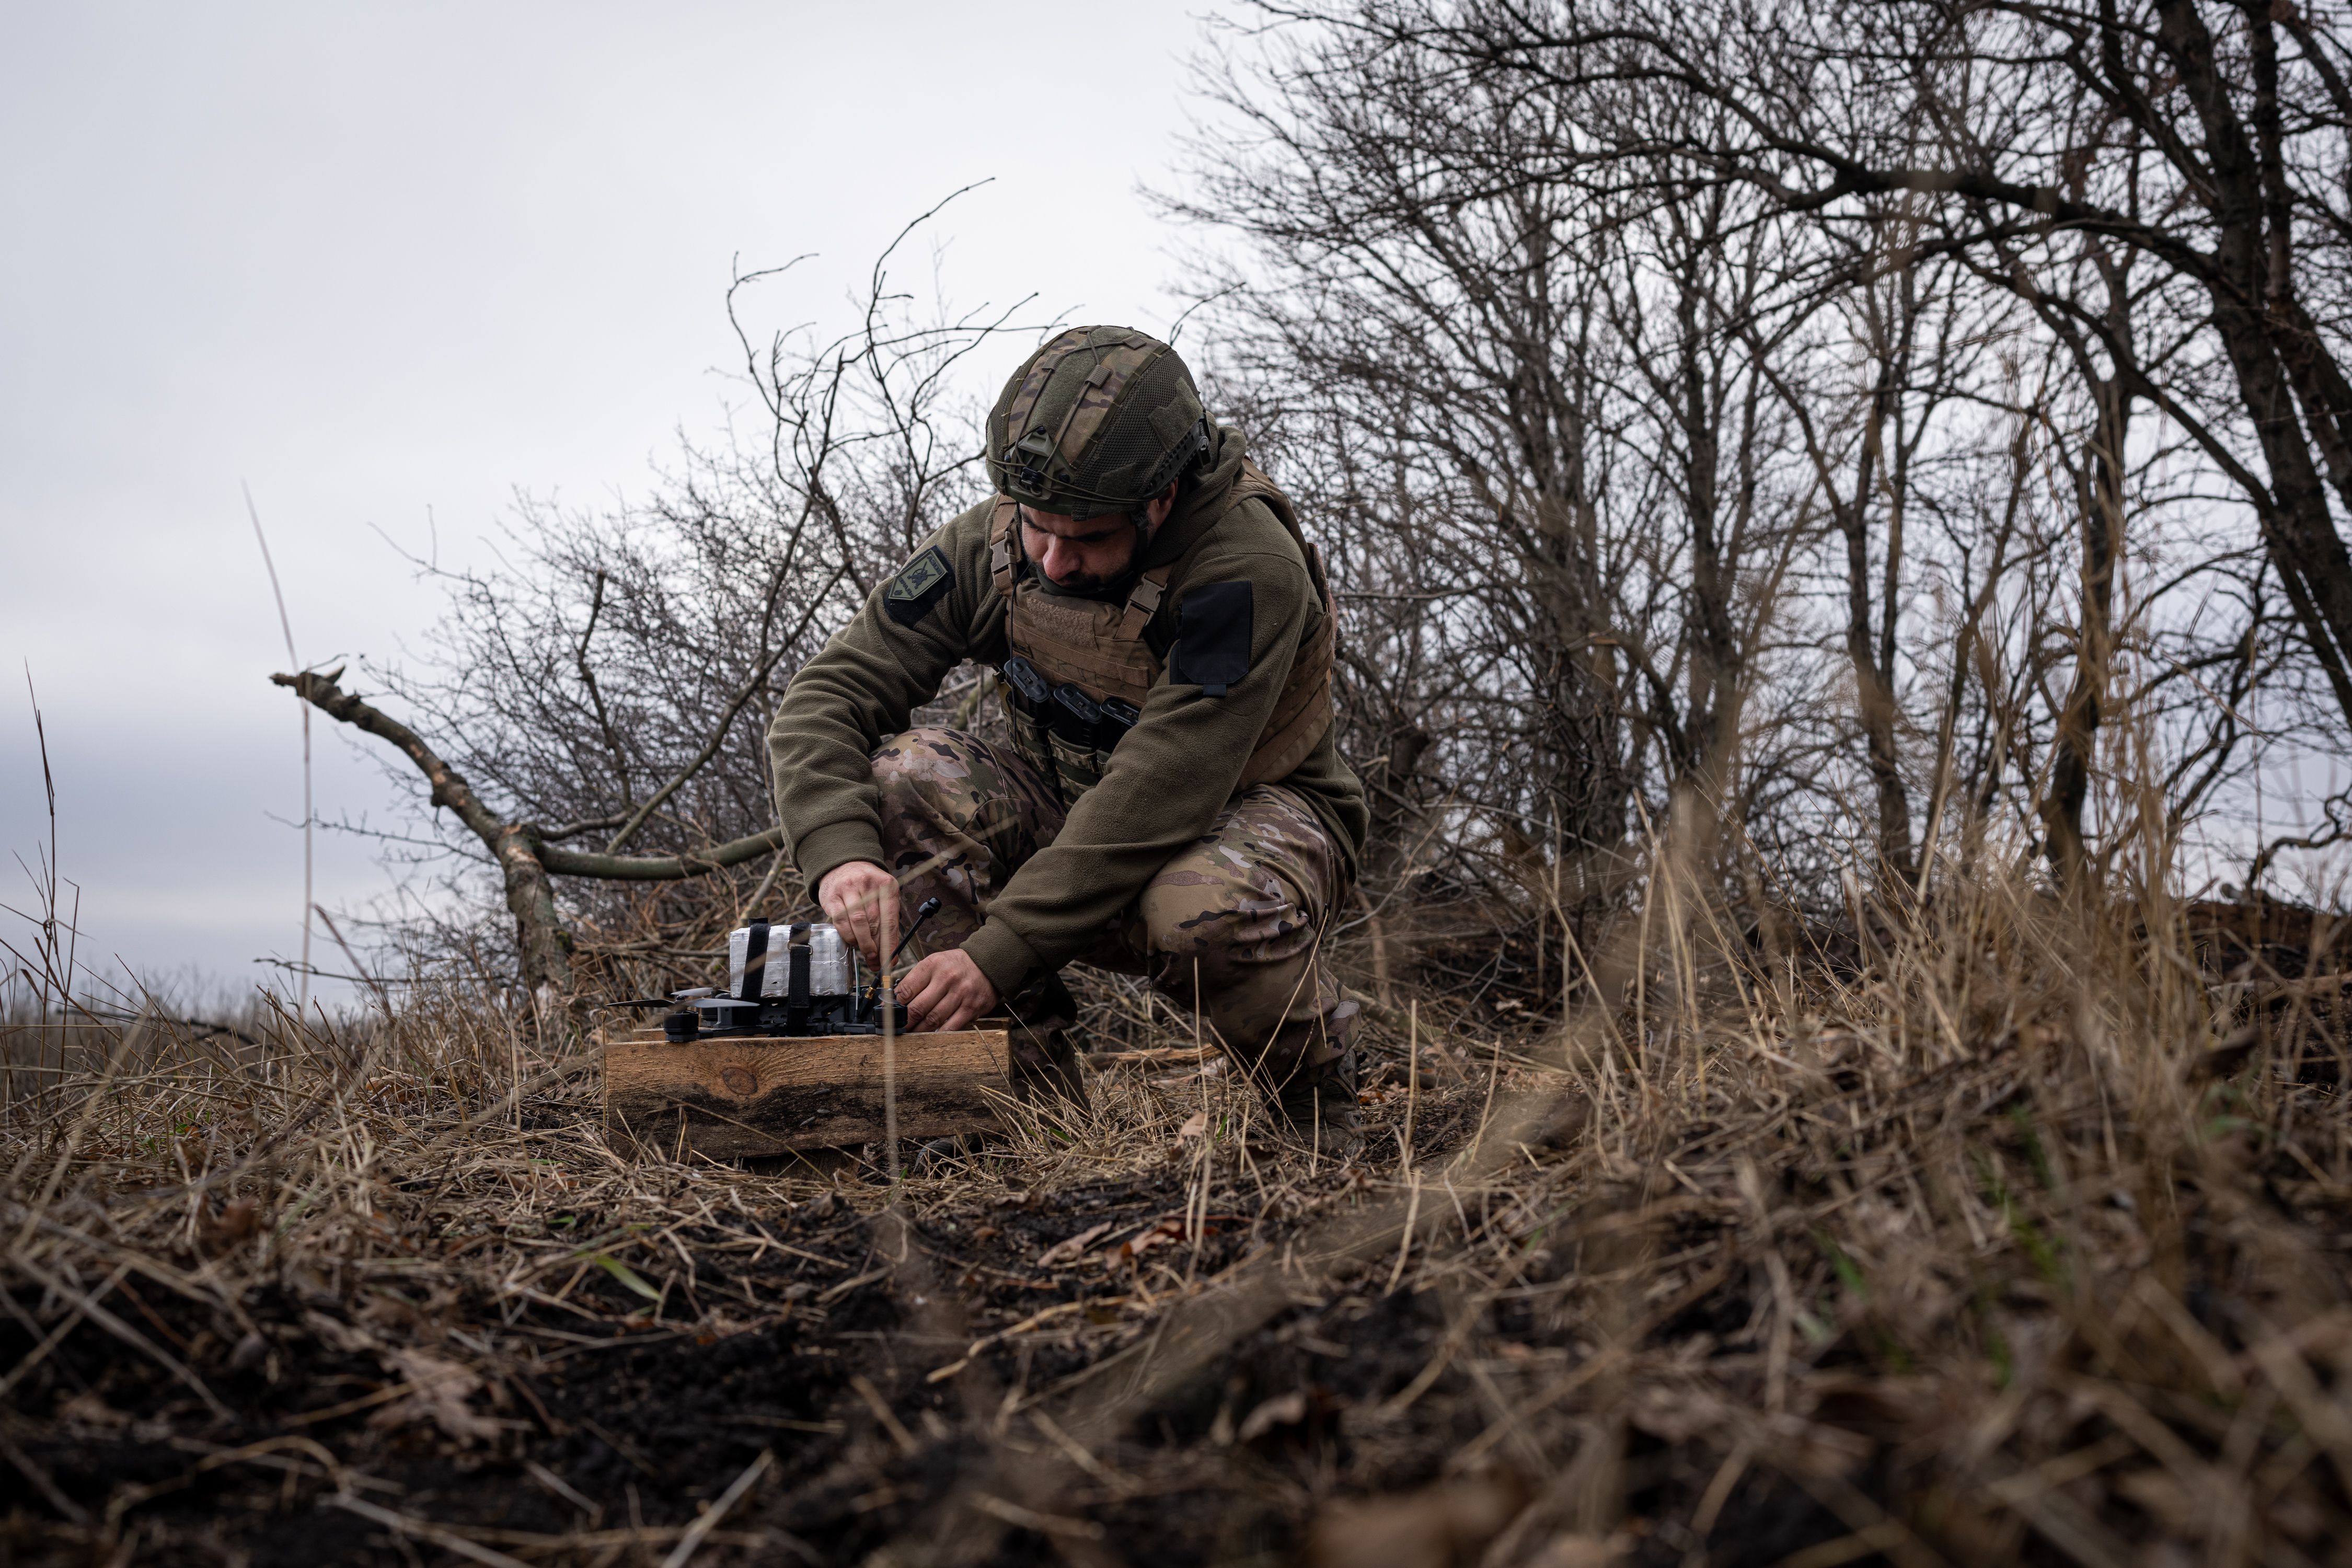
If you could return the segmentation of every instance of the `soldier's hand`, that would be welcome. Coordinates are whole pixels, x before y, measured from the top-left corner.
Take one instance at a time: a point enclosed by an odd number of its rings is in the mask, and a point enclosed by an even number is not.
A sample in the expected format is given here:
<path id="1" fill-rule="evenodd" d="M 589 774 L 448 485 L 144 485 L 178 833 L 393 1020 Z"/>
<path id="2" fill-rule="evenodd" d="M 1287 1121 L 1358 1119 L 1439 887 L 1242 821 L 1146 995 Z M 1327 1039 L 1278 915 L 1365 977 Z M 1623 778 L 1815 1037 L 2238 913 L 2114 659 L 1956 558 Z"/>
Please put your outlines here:
<path id="1" fill-rule="evenodd" d="M 838 866 L 822 879 L 816 895 L 824 911 L 870 967 L 880 968 L 887 953 L 885 943 L 895 945 L 898 931 L 898 885 L 895 878 L 879 865 L 857 860 Z"/>
<path id="2" fill-rule="evenodd" d="M 921 1031 L 960 1029 L 995 1006 L 997 990 L 961 948 L 934 952 L 917 963 L 898 984 L 895 995 L 908 1008 L 910 1030 Z"/>

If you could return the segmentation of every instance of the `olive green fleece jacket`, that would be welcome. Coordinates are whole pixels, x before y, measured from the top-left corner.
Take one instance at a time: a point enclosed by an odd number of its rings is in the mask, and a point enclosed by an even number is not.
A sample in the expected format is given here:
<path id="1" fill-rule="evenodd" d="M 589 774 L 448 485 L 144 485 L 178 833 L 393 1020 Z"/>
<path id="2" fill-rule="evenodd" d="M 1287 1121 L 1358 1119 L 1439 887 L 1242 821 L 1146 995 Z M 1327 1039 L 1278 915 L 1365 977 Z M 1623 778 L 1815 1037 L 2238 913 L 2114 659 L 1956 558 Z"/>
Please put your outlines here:
<path id="1" fill-rule="evenodd" d="M 1185 592 L 1203 584 L 1247 580 L 1253 586 L 1250 669 L 1219 699 L 1163 671 L 1099 784 L 1078 798 L 1059 835 L 1013 876 L 964 949 L 1003 996 L 1091 948 L 1108 924 L 1181 847 L 1209 832 L 1232 796 L 1299 651 L 1324 616 L 1297 542 L 1261 500 L 1226 509 L 1245 450 L 1240 432 L 1213 427 L 1209 465 L 1146 545 L 1141 569 L 1176 563 L 1149 637 L 1155 649 L 1171 647 Z M 1005 607 L 986 568 L 991 501 L 956 517 L 918 548 L 940 547 L 953 573 L 952 585 L 913 625 L 900 626 L 883 608 L 887 584 L 877 586 L 855 619 L 795 675 L 767 731 L 781 821 L 793 862 L 812 889 L 834 868 L 855 860 L 886 864 L 869 757 L 964 659 L 1000 666 L 1008 656 Z M 1302 764 L 1279 783 L 1301 795 L 1323 821 L 1353 874 L 1369 825 L 1362 788 L 1327 732 Z"/>

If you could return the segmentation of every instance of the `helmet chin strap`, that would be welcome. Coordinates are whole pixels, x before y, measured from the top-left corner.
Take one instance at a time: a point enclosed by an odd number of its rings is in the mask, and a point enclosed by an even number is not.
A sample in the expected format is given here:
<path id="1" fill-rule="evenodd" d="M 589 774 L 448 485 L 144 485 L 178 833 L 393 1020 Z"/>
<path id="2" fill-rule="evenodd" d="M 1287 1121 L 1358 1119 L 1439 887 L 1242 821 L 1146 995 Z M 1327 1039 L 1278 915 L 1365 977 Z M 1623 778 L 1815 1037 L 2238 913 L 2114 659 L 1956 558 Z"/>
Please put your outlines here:
<path id="1" fill-rule="evenodd" d="M 1105 591 L 1107 596 L 1123 595 L 1130 590 L 1143 570 L 1144 556 L 1151 537 L 1152 531 L 1148 520 L 1148 501 L 1144 507 L 1132 510 L 1127 514 L 1136 535 L 1129 564 L 1108 583 Z"/>
<path id="2" fill-rule="evenodd" d="M 1129 510 L 1128 515 L 1136 533 L 1136 542 L 1129 569 L 1120 574 L 1117 582 L 1123 587 L 1130 587 L 1143 569 L 1144 554 L 1156 531 L 1150 520 L 1150 511 L 1152 502 L 1160 499 L 1169 487 L 1163 487 L 1163 491 L 1147 497 L 1138 505 Z M 1174 497 L 1170 496 L 1172 513 Z M 1169 484 L 1172 486 L 1177 482 L 1171 479 Z"/>

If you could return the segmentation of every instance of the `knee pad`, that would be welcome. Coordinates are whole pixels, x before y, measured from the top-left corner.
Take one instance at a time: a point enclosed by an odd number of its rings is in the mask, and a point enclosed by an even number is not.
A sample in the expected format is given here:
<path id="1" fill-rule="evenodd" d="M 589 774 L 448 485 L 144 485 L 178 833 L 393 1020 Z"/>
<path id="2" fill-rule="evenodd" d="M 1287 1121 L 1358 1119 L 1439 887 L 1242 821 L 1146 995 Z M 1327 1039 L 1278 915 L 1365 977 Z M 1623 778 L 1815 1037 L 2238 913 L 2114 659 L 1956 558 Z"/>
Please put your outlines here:
<path id="1" fill-rule="evenodd" d="M 901 800 L 934 797 L 943 776 L 939 765 L 953 755 L 958 738 L 952 731 L 938 728 L 921 728 L 896 735 L 869 756 L 870 774 L 879 793 L 887 799 Z"/>

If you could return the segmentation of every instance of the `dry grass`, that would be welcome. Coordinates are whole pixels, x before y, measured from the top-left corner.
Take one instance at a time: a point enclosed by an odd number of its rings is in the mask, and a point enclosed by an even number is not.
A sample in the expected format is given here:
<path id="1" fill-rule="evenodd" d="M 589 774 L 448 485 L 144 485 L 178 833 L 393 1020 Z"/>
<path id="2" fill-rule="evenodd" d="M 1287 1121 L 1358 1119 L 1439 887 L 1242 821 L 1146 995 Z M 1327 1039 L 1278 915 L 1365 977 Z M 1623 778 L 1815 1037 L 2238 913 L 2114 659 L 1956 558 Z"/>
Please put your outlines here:
<path id="1" fill-rule="evenodd" d="M 1154 1054 L 1099 1067 L 1087 1120 L 1021 1119 L 997 1147 L 921 1158 L 894 1191 L 868 1161 L 758 1171 L 615 1158 L 596 1131 L 593 1054 L 542 1057 L 534 1028 L 488 994 L 435 989 L 332 1026 L 272 1014 L 208 1037 L 158 1018 L 10 1024 L 5 1440 L 11 1562 L 1021 1563 L 1734 1563 L 2327 1562 L 2352 1533 L 2352 1300 L 2347 1293 L 2342 1037 L 2325 986 L 2254 987 L 2225 1015 L 2168 911 L 2137 907 L 2084 919 L 1998 881 L 1948 896 L 1843 985 L 1748 957 L 1658 879 L 1652 907 L 1624 921 L 1583 989 L 1623 1003 L 1499 1038 L 1439 996 L 1423 999 L 1420 1088 L 1406 1087 L 1407 1041 L 1374 1023 L 1366 1156 L 1343 1169 L 1280 1145 L 1234 1078 L 1188 1062 L 1192 1027 L 1120 988 L 1092 993 L 1096 1042 Z"/>

